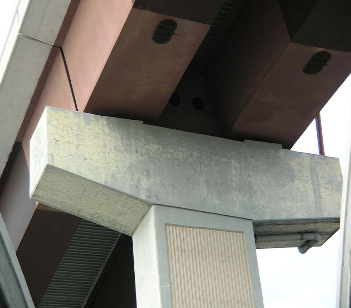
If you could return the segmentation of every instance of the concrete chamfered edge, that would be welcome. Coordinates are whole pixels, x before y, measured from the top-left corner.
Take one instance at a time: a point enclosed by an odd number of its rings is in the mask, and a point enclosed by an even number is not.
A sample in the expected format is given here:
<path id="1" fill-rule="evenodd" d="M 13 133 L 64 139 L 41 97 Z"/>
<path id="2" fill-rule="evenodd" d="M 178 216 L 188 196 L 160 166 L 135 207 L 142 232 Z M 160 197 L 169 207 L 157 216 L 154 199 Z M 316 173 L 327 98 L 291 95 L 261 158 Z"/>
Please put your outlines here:
<path id="1" fill-rule="evenodd" d="M 31 296 L 24 277 L 14 249 L 10 238 L 3 220 L 0 214 L 0 286 L 0 292 L 2 292 L 3 298 L 5 301 L 6 307 L 26 307 L 30 308 L 35 307 L 32 300 Z"/>
<path id="2" fill-rule="evenodd" d="M 32 97 L 44 67 L 61 26 L 71 0 L 58 1 L 42 0 L 17 0 L 14 6 L 12 22 L 0 59 L 0 107 L 2 111 L 0 114 L 0 124 L 1 128 L 0 135 L 0 175 L 6 163 Z"/>
<path id="3" fill-rule="evenodd" d="M 311 221 L 329 219 L 338 220 L 340 203 L 342 181 L 339 163 L 337 159 L 283 150 L 280 146 L 257 142 L 240 142 L 146 125 L 139 121 L 111 118 L 47 107 L 31 139 L 31 168 L 30 191 L 31 197 L 40 202 L 130 235 L 134 232 L 152 204 L 160 204 L 216 214 L 267 222 L 281 220 L 290 223 L 304 220 L 301 225 L 308 225 Z M 299 232 L 307 232 L 302 228 Z"/>

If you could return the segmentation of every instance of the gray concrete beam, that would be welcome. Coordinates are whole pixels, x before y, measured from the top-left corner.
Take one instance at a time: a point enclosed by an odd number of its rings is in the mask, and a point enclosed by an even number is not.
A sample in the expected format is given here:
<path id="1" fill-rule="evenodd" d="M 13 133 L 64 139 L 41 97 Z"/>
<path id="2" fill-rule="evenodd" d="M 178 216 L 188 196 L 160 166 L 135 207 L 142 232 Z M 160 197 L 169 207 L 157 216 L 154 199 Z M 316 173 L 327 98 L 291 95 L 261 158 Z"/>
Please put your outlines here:
<path id="1" fill-rule="evenodd" d="M 8 234 L 0 213 L 0 307 L 1 305 L 1 296 L 6 307 L 27 308 L 35 308 L 25 280 L 14 249 L 10 238 Z"/>
<path id="2" fill-rule="evenodd" d="M 52 1 L 48 0 L 17 0 L 15 6 L 12 22 L 5 45 L 0 56 L 0 106 L 1 110 L 0 117 L 0 176 L 6 163 L 32 97 L 50 52 L 55 41 L 71 0 Z"/>
<path id="3" fill-rule="evenodd" d="M 61 0 L 57 1 L 47 0 L 30 0 L 26 15 L 20 30 L 21 35 L 27 36 L 31 38 L 50 45 L 54 45 L 55 42 L 65 16 L 71 2 L 71 0 Z"/>
<path id="4" fill-rule="evenodd" d="M 338 159 L 300 153 L 282 149 L 279 145 L 256 142 L 240 142 L 146 125 L 141 122 L 93 115 L 47 107 L 31 140 L 31 166 L 30 193 L 32 198 L 45 204 L 128 234 L 132 234 L 153 203 L 260 221 L 285 220 L 290 221 L 339 218 L 342 180 Z"/>

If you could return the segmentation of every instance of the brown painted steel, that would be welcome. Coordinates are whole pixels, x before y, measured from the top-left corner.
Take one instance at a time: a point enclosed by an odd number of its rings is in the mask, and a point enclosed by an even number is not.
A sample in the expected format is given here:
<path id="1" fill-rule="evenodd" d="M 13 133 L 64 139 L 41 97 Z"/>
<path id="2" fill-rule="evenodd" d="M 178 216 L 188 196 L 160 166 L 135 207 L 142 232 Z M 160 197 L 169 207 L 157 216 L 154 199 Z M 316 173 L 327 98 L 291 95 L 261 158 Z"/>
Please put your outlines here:
<path id="1" fill-rule="evenodd" d="M 174 105 L 171 103 L 167 103 L 161 115 L 157 121 L 150 123 L 157 126 L 175 129 L 196 133 L 214 136 L 220 136 L 216 124 L 212 111 L 211 104 L 207 94 L 207 89 L 204 76 L 196 71 L 191 69 L 188 69 L 183 76 L 174 92 L 179 98 L 179 105 Z M 192 104 L 192 100 L 197 97 L 199 98 L 204 102 L 204 106 L 203 110 L 196 110 Z"/>
<path id="2" fill-rule="evenodd" d="M 104 0 L 82 0 L 79 5 L 63 45 L 63 49 L 66 59 L 77 101 L 79 111 L 83 111 L 106 63 L 129 14 L 133 3 L 129 0 L 114 1 Z"/>
<path id="3" fill-rule="evenodd" d="M 209 92 L 217 118 L 222 130 L 227 136 L 234 123 L 253 95 L 282 53 L 288 44 L 290 39 L 281 12 L 279 4 L 277 0 L 269 0 L 265 1 L 255 0 L 247 0 L 242 9 L 225 36 L 219 49 L 209 66 L 207 73 L 207 83 L 210 85 Z"/>
<path id="4" fill-rule="evenodd" d="M 293 44 L 294 43 L 341 51 L 351 52 L 351 1 L 347 0 L 319 0 L 314 8 L 306 18 L 306 19 L 292 39 Z"/>
<path id="5" fill-rule="evenodd" d="M 63 48 L 74 89 L 75 95 L 78 100 L 80 110 L 84 110 L 91 93 L 111 51 L 128 15 L 132 5 L 129 0 L 125 0 L 125 5 L 119 2 L 103 1 L 82 0 L 72 2 L 70 6 L 59 34 L 56 42 L 59 46 L 64 39 Z M 72 96 L 67 76 L 62 57 L 58 48 L 53 48 L 47 63 L 43 74 L 38 85 L 17 138 L 17 141 L 22 141 L 24 150 L 28 161 L 29 161 L 29 142 L 32 134 L 46 105 L 72 110 L 75 110 Z M 68 30 L 67 37 L 65 35 Z"/>
<path id="6" fill-rule="evenodd" d="M 331 59 L 321 72 L 315 75 L 308 75 L 302 72 L 304 67 L 314 53 L 323 49 L 290 43 L 282 55 L 270 71 L 232 127 L 230 133 L 231 137 L 241 139 L 249 139 L 280 143 L 287 148 L 291 148 L 301 135 L 349 74 L 351 70 L 351 53 L 328 50 L 331 54 Z"/>
<path id="7" fill-rule="evenodd" d="M 153 121 L 159 117 L 187 67 L 208 30 L 210 26 L 174 18 L 177 23 L 176 33 L 169 43 L 160 45 L 153 42 L 152 36 L 159 22 L 172 17 L 133 8 L 111 54 L 87 105 L 85 112 Z"/>
<path id="8" fill-rule="evenodd" d="M 222 5 L 224 1 L 212 0 L 204 0 L 200 1 L 194 0 L 152 0 L 154 1 L 146 0 L 135 0 L 134 4 L 134 8 L 140 9 L 159 14 L 171 16 L 182 19 L 196 22 L 204 24 L 211 25 Z"/>
<path id="9" fill-rule="evenodd" d="M 291 43 L 278 0 L 247 0 L 222 42 L 215 57 L 210 63 L 207 75 L 209 90 L 217 120 L 224 136 L 238 140 L 249 139 L 283 144 L 287 148 L 291 148 L 307 127 L 348 75 L 351 69 L 351 57 L 350 53 L 307 46 Z M 315 52 L 326 50 L 333 54 L 330 62 L 317 75 L 307 75 L 303 73 L 303 69 Z"/>
<path id="10" fill-rule="evenodd" d="M 81 0 L 71 0 L 71 2 L 68 8 L 67 12 L 63 21 L 59 32 L 54 45 L 62 47 L 63 43 L 70 28 L 79 4 Z"/>

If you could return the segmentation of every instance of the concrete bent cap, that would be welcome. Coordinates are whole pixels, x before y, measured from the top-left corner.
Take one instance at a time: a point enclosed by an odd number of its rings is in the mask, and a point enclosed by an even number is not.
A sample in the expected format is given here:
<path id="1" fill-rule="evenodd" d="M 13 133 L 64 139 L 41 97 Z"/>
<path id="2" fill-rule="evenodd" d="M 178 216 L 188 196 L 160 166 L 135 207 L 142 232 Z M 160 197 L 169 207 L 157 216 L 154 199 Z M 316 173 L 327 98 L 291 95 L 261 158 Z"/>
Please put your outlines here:
<path id="1" fill-rule="evenodd" d="M 241 142 L 147 125 L 139 121 L 112 118 L 48 107 L 44 112 L 32 137 L 30 147 L 30 195 L 37 201 L 127 234 L 131 236 L 153 203 L 260 221 L 284 221 L 338 219 L 340 214 L 342 179 L 339 163 L 337 159 L 295 152 L 283 149 L 278 145 L 251 141 Z"/>

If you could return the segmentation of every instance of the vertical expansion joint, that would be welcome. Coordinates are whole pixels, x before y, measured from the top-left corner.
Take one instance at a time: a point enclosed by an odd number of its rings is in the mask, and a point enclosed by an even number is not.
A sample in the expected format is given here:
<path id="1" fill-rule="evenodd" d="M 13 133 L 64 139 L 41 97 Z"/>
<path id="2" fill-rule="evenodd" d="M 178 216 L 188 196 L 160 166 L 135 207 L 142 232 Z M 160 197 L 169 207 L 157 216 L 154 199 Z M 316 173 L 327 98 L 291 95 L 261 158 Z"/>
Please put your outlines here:
<path id="1" fill-rule="evenodd" d="M 69 72 L 68 67 L 64 53 L 62 47 L 58 47 L 60 50 L 64 64 L 68 80 L 71 92 L 75 107 L 75 110 L 78 111 L 78 108 L 74 91 L 72 83 Z"/>

